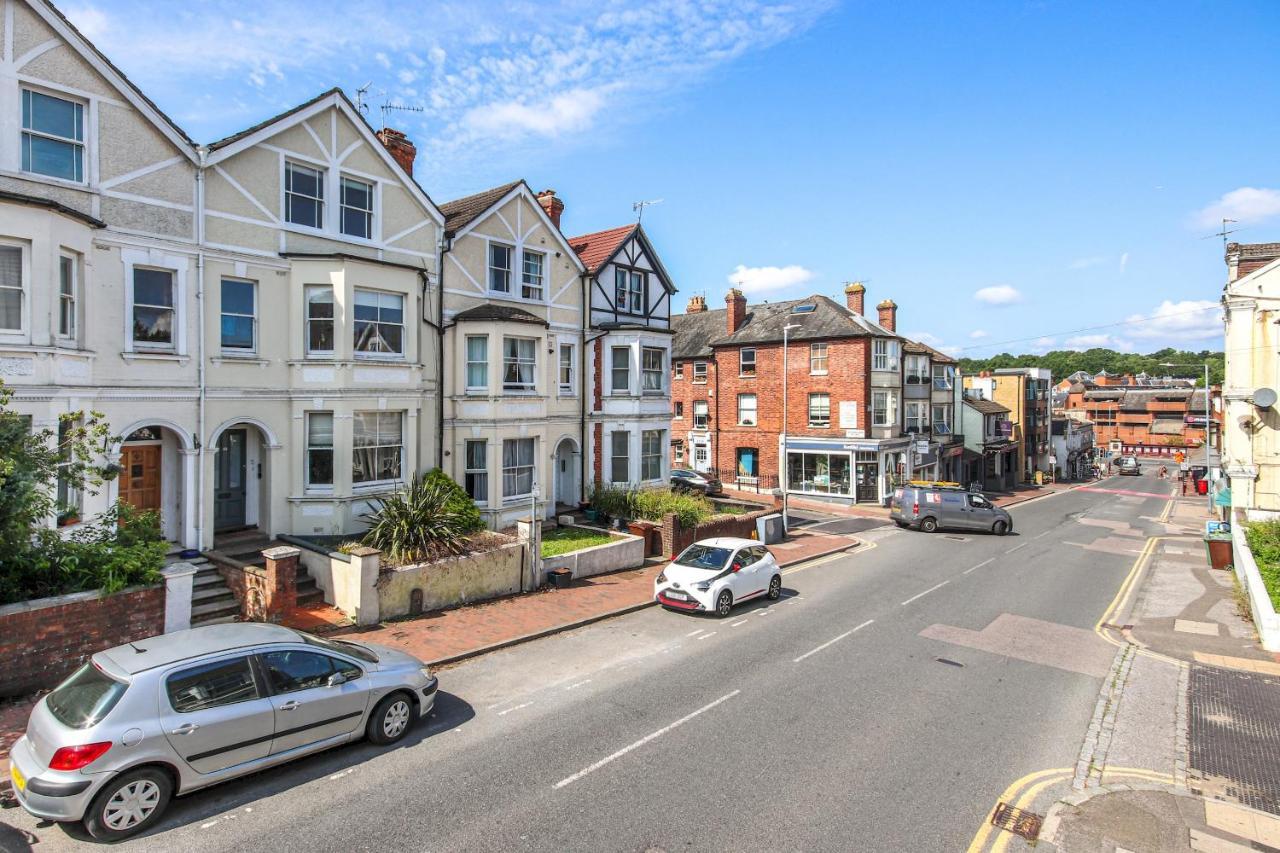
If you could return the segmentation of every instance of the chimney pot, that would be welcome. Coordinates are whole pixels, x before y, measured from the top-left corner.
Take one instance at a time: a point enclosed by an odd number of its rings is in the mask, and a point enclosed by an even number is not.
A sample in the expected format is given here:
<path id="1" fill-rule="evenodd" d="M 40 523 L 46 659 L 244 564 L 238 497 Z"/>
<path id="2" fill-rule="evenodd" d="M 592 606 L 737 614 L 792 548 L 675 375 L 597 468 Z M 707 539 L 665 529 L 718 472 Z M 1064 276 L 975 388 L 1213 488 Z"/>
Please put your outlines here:
<path id="1" fill-rule="evenodd" d="M 879 320 L 879 325 L 891 332 L 896 332 L 896 317 L 897 305 L 891 299 L 886 299 L 877 305 Z"/>
<path id="2" fill-rule="evenodd" d="M 856 314 L 861 315 L 865 313 L 864 309 L 865 295 L 865 287 L 859 280 L 845 285 L 844 291 L 846 296 L 846 304 L 849 310 Z"/>
<path id="3" fill-rule="evenodd" d="M 726 295 L 725 299 L 727 308 L 727 334 L 733 334 L 745 323 L 747 302 L 743 293 L 736 288 L 731 288 Z"/>
<path id="4" fill-rule="evenodd" d="M 558 198 L 554 189 L 545 189 L 537 194 L 537 200 L 558 230 L 560 228 L 561 218 L 565 205 L 562 200 Z"/>
<path id="5" fill-rule="evenodd" d="M 388 128 L 384 128 L 376 133 L 377 137 L 404 171 L 411 177 L 413 176 L 414 164 L 416 157 L 416 146 L 403 132 Z"/>
<path id="6" fill-rule="evenodd" d="M 686 313 L 700 313 L 708 311 L 704 295 L 694 295 L 689 299 L 686 311 Z"/>

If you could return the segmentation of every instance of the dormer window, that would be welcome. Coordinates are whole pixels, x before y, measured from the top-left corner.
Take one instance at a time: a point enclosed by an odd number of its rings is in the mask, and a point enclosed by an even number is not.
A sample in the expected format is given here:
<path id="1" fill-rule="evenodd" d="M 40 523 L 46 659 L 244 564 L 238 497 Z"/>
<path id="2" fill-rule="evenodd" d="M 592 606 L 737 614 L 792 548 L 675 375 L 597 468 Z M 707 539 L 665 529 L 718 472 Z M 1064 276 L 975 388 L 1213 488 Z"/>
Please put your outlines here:
<path id="1" fill-rule="evenodd" d="M 23 171 L 79 183 L 84 183 L 84 104 L 27 89 L 22 89 L 22 121 L 21 154 Z"/>
<path id="2" fill-rule="evenodd" d="M 285 218 L 288 223 L 318 229 L 323 229 L 324 209 L 324 171 L 291 162 L 285 162 Z"/>
<path id="3" fill-rule="evenodd" d="M 644 313 L 645 292 L 645 276 L 642 272 L 617 268 L 615 275 L 617 310 L 620 312 L 640 315 Z"/>

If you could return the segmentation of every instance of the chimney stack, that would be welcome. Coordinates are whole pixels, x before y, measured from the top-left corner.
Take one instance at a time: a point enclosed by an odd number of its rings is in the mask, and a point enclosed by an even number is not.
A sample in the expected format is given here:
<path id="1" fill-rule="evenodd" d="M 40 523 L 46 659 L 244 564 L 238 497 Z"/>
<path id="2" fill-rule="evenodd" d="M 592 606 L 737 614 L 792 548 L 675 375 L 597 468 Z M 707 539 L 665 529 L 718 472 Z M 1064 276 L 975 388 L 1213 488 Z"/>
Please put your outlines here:
<path id="1" fill-rule="evenodd" d="M 879 320 L 879 325 L 891 332 L 896 332 L 896 315 L 897 305 L 892 300 L 886 299 L 877 305 Z"/>
<path id="2" fill-rule="evenodd" d="M 743 293 L 736 288 L 731 288 L 725 298 L 727 309 L 727 334 L 733 334 L 745 323 L 747 302 Z"/>
<path id="3" fill-rule="evenodd" d="M 708 311 L 704 295 L 694 295 L 689 299 L 685 313 L 700 313 Z"/>
<path id="4" fill-rule="evenodd" d="M 545 189 L 537 194 L 537 200 L 558 230 L 560 228 L 561 220 L 561 216 L 565 206 L 563 202 L 557 197 L 554 189 Z"/>
<path id="5" fill-rule="evenodd" d="M 846 284 L 844 290 L 846 297 L 846 304 L 849 310 L 860 316 L 864 314 L 865 287 L 859 280 L 851 283 Z"/>
<path id="6" fill-rule="evenodd" d="M 388 128 L 384 128 L 375 134 L 395 160 L 409 176 L 413 176 L 416 153 L 416 147 L 403 132 Z"/>

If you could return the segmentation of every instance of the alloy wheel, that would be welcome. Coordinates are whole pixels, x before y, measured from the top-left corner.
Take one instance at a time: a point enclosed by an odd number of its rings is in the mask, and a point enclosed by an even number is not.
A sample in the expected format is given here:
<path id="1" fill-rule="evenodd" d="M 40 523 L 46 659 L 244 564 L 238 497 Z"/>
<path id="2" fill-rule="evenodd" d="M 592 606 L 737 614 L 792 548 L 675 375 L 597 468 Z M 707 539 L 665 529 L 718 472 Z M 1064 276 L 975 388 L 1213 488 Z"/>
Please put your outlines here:
<path id="1" fill-rule="evenodd" d="M 104 807 L 103 812 L 103 822 L 112 830 L 121 831 L 130 829 L 139 825 L 153 813 L 159 803 L 161 794 L 158 784 L 146 778 L 133 781 L 123 786 L 113 794 Z"/>
<path id="2" fill-rule="evenodd" d="M 395 702 L 389 706 L 384 716 L 382 727 L 386 737 L 394 739 L 400 735 L 409 723 L 410 709 L 408 702 L 402 699 Z"/>

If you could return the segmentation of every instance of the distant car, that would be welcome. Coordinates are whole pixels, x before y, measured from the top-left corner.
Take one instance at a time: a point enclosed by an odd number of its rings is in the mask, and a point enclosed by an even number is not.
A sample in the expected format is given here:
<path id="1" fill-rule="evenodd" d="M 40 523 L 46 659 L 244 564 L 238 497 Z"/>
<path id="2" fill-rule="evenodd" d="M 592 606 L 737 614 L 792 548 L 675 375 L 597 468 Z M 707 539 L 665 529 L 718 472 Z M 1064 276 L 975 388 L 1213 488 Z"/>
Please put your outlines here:
<path id="1" fill-rule="evenodd" d="M 941 528 L 976 530 L 1003 535 L 1013 530 L 1012 518 L 1006 509 L 996 506 L 981 493 L 966 489 L 958 485 L 921 482 L 908 484 L 895 490 L 891 503 L 890 518 L 900 527 L 917 529 L 931 533 Z"/>
<path id="2" fill-rule="evenodd" d="M 722 484 L 717 478 L 689 469 L 672 469 L 671 474 L 671 487 L 673 491 L 696 491 L 705 494 L 715 494 L 721 492 Z"/>
<path id="3" fill-rule="evenodd" d="M 91 837 L 110 842 L 136 834 L 155 824 L 172 797 L 364 737 L 380 745 L 402 739 L 415 721 L 431 711 L 439 684 L 420 660 L 391 648 L 316 637 L 274 624 L 238 623 L 203 627 L 149 638 L 99 652 L 34 707 L 25 733 L 10 751 L 10 775 L 19 805 L 38 818 L 64 822 L 82 821 Z"/>
<path id="4" fill-rule="evenodd" d="M 1141 474 L 1141 468 L 1138 459 L 1134 456 L 1122 456 L 1117 459 L 1115 464 L 1118 474 L 1123 475 L 1131 475 L 1136 476 Z"/>
<path id="5" fill-rule="evenodd" d="M 758 597 L 776 600 L 780 597 L 782 581 L 780 567 L 767 548 L 756 540 L 722 537 L 698 541 L 688 547 L 655 578 L 655 600 L 665 608 L 693 612 L 713 612 L 720 617 L 727 617 L 735 604 Z"/>

